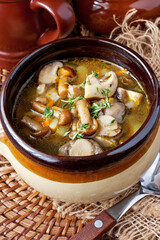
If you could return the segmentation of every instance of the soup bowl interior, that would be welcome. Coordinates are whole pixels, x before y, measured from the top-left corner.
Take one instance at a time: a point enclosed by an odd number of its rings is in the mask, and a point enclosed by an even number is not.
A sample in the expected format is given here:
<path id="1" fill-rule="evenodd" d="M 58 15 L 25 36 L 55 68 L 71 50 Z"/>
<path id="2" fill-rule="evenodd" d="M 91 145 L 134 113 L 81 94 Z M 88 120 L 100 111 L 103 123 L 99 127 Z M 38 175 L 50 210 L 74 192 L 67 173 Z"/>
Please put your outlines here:
<path id="1" fill-rule="evenodd" d="M 158 124 L 159 118 L 159 89 L 157 80 L 153 72 L 149 66 L 140 56 L 130 49 L 120 44 L 110 40 L 106 40 L 99 38 L 69 38 L 67 39 L 59 40 L 44 46 L 31 54 L 21 61 L 10 73 L 7 80 L 4 84 L 1 96 L 1 120 L 5 131 L 11 143 L 17 148 L 20 153 L 38 165 L 64 172 L 79 173 L 95 172 L 107 169 L 115 165 L 120 162 L 125 163 L 126 160 L 134 156 L 138 150 L 142 148 L 152 135 Z M 48 63 L 55 60 L 61 60 L 76 57 L 92 57 L 106 60 L 118 64 L 132 73 L 141 83 L 146 90 L 151 102 L 151 109 L 146 120 L 138 131 L 127 141 L 114 149 L 95 155 L 91 156 L 77 157 L 55 156 L 47 154 L 35 149 L 25 142 L 15 131 L 13 123 L 13 112 L 15 101 L 22 87 L 27 84 L 27 83 L 32 76 L 38 72 L 39 68 Z"/>

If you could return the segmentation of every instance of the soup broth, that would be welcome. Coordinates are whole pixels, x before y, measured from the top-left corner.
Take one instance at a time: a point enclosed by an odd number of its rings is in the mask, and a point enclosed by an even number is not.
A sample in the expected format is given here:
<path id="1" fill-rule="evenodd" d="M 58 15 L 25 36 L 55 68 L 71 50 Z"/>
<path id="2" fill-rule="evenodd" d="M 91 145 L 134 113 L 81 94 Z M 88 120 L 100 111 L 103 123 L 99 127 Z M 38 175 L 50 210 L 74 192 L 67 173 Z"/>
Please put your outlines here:
<path id="1" fill-rule="evenodd" d="M 142 125 L 147 118 L 150 108 L 150 102 L 146 91 L 138 80 L 126 69 L 113 63 L 99 59 L 91 58 L 73 58 L 49 63 L 44 66 L 26 82 L 25 86 L 21 90 L 16 100 L 13 113 L 14 125 L 19 135 L 28 143 L 33 147 L 43 152 L 54 155 L 84 156 L 97 154 L 114 148 L 128 140 Z"/>

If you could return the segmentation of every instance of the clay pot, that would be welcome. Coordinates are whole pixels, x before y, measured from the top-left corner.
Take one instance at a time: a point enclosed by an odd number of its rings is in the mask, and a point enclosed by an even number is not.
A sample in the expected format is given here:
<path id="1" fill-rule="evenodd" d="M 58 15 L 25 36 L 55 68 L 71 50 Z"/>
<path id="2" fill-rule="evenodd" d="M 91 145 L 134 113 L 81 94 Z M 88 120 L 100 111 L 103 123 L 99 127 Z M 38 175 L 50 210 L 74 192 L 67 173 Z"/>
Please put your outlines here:
<path id="1" fill-rule="evenodd" d="M 0 151 L 11 163 L 17 172 L 26 182 L 39 191 L 45 194 L 61 201 L 76 202 L 96 202 L 118 194 L 137 182 L 154 160 L 160 148 L 160 122 L 159 118 L 160 110 L 160 94 L 158 82 L 153 72 L 147 63 L 136 53 L 132 50 L 114 41 L 98 38 L 68 38 L 59 40 L 46 45 L 32 53 L 20 62 L 17 66 L 13 68 L 3 86 L 0 101 L 0 115 L 5 134 L 0 130 Z M 129 70 L 141 83 L 145 88 L 151 102 L 151 108 L 148 117 L 139 130 L 126 142 L 111 150 L 96 155 L 80 157 L 62 156 L 49 155 L 32 147 L 20 137 L 16 131 L 12 118 L 14 109 L 14 105 L 18 95 L 27 80 L 31 78 L 43 65 L 55 60 L 77 57 L 87 57 L 99 58 L 113 62 Z"/>
<path id="2" fill-rule="evenodd" d="M 73 4 L 75 12 L 77 17 L 80 21 L 83 24 L 90 30 L 94 31 L 98 33 L 105 34 L 109 35 L 110 33 L 116 25 L 116 24 L 113 19 L 113 15 L 116 15 L 117 21 L 121 22 L 128 10 L 129 10 L 134 8 L 138 10 L 136 17 L 138 19 L 142 18 L 145 19 L 152 19 L 160 16 L 160 0 L 106 0 L 73 0 Z"/>
<path id="3" fill-rule="evenodd" d="M 0 2 L 0 68 L 4 68 L 8 70 L 18 62 L 22 58 L 28 53 L 42 45 L 49 42 L 59 38 L 63 38 L 69 35 L 73 29 L 75 22 L 75 17 L 74 12 L 72 8 L 66 0 L 26 0 L 5 0 Z"/>

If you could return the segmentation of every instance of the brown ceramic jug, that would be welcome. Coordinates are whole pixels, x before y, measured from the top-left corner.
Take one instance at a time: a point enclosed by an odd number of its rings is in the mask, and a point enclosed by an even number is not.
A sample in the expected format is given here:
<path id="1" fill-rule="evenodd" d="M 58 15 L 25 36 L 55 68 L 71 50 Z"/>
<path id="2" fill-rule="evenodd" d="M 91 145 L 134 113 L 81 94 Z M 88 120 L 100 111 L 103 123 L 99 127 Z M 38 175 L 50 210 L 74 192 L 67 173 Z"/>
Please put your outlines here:
<path id="1" fill-rule="evenodd" d="M 85 25 L 88 29 L 98 33 L 105 34 L 109 35 L 110 33 L 116 25 L 113 19 L 113 15 L 115 14 L 117 19 L 121 22 L 128 10 L 132 9 L 134 8 L 138 10 L 137 15 L 136 13 L 136 18 L 151 19 L 155 18 L 159 16 L 160 16 L 160 0 L 73 0 L 74 8 L 77 18 L 79 19 L 81 23 Z"/>
<path id="2" fill-rule="evenodd" d="M 73 29 L 75 24 L 75 17 L 74 12 L 72 8 L 66 0 L 5 0 L 1 0 L 0 3 L 0 68 L 4 68 L 8 70 L 13 66 L 22 58 L 27 54 L 33 50 L 44 44 L 59 38 L 63 38 L 69 35 Z"/>

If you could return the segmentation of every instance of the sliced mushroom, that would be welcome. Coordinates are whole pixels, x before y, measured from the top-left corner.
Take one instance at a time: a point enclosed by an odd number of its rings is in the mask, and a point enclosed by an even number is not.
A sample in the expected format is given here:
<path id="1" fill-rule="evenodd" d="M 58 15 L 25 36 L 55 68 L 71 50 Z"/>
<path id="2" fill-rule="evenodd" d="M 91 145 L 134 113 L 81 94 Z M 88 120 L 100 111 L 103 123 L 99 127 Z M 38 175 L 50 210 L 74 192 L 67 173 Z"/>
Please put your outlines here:
<path id="1" fill-rule="evenodd" d="M 103 150 L 99 144 L 99 143 L 91 139 L 87 140 L 90 141 L 94 147 L 94 154 L 98 154 L 103 152 Z"/>
<path id="2" fill-rule="evenodd" d="M 98 142 L 102 147 L 106 148 L 107 147 L 112 147 L 110 148 L 115 147 L 117 146 L 117 143 L 115 139 L 105 137 L 99 136 L 98 135 L 93 138 L 97 141 L 95 142 Z"/>
<path id="3" fill-rule="evenodd" d="M 34 137 L 39 138 L 48 137 L 51 133 L 51 131 L 49 127 L 43 127 L 40 131 L 32 133 L 30 134 Z"/>
<path id="4" fill-rule="evenodd" d="M 94 74 L 89 75 L 86 80 L 85 89 L 85 98 L 88 99 L 100 99 L 105 98 L 105 94 L 106 94 L 110 97 L 116 92 L 118 84 L 118 80 L 116 75 L 115 72 L 111 71 L 107 72 L 106 73 L 103 77 L 102 77 L 98 79 L 97 78 L 92 75 Z M 109 90 L 109 93 L 105 93 L 106 89 Z"/>
<path id="5" fill-rule="evenodd" d="M 138 92 L 133 91 L 124 89 L 125 88 L 120 88 L 120 86 L 117 90 L 118 93 L 118 97 L 120 101 L 121 101 L 130 109 L 137 107 L 141 102 L 143 97 L 143 94 Z"/>
<path id="6" fill-rule="evenodd" d="M 105 97 L 101 92 L 102 90 L 102 86 L 100 84 L 99 80 L 91 74 L 87 76 L 86 80 L 85 89 L 85 93 L 84 97 L 87 99 L 101 99 Z"/>
<path id="7" fill-rule="evenodd" d="M 88 156 L 96 154 L 103 152 L 102 148 L 99 145 L 99 144 L 92 140 L 86 139 L 79 139 L 75 141 L 71 141 L 64 145 L 59 149 L 59 152 L 64 155 L 75 156 Z"/>
<path id="8" fill-rule="evenodd" d="M 98 135 L 101 136 L 113 137 L 117 135 L 121 132 L 121 126 L 117 123 L 116 119 L 111 116 L 107 115 L 103 115 L 98 118 L 99 128 Z"/>
<path id="9" fill-rule="evenodd" d="M 59 155 L 66 156 L 70 155 L 69 154 L 69 151 L 72 146 L 73 145 L 75 141 L 70 141 L 60 147 L 59 150 Z"/>
<path id="10" fill-rule="evenodd" d="M 45 105 L 47 104 L 47 98 L 44 96 L 39 96 L 34 99 L 36 100 L 34 101 L 39 102 Z"/>
<path id="11" fill-rule="evenodd" d="M 110 108 L 106 108 L 104 111 L 104 114 L 107 115 L 111 116 L 116 119 L 117 122 L 120 123 L 121 123 L 125 114 L 125 105 L 123 103 L 119 102 L 114 102 L 112 103 Z"/>
<path id="12" fill-rule="evenodd" d="M 42 126 L 39 122 L 38 122 L 25 115 L 22 119 L 21 121 L 27 126 L 31 129 L 35 131 L 41 131 L 43 127 Z"/>
<path id="13" fill-rule="evenodd" d="M 97 130 L 98 128 L 98 124 L 97 120 L 93 118 L 93 121 L 90 115 L 89 108 L 88 110 L 88 105 L 87 101 L 82 99 L 83 100 L 78 100 L 76 103 L 76 105 L 78 113 L 79 118 L 80 118 L 78 122 L 77 123 L 77 130 L 80 132 L 84 133 L 86 135 L 90 135 L 94 134 Z M 84 124 L 88 124 L 87 128 L 84 128 L 83 130 L 82 125 Z"/>
<path id="14" fill-rule="evenodd" d="M 33 110 L 32 108 L 28 113 L 27 111 L 25 115 L 31 118 L 38 117 L 42 117 L 43 115 L 42 114 L 38 112 Z"/>
<path id="15" fill-rule="evenodd" d="M 82 88 L 78 85 L 69 85 L 68 88 L 68 93 L 69 97 L 75 97 L 75 98 L 79 96 L 83 96 L 84 94 L 84 89 Z"/>
<path id="16" fill-rule="evenodd" d="M 46 85 L 44 84 L 39 84 L 37 87 L 37 94 L 40 95 L 44 94 L 46 90 Z"/>
<path id="17" fill-rule="evenodd" d="M 109 96 L 110 97 L 116 92 L 118 85 L 118 80 L 116 75 L 114 71 L 108 71 L 110 72 L 106 72 L 106 73 L 100 80 L 101 84 L 103 88 L 104 89 L 108 89 L 110 91 Z"/>
<path id="18" fill-rule="evenodd" d="M 58 68 L 59 68 L 63 67 L 63 63 L 56 61 L 58 62 L 54 62 L 46 65 L 40 70 L 38 78 L 38 82 L 41 83 L 47 84 L 54 83 L 58 76 L 57 77 L 57 72 Z"/>
<path id="19" fill-rule="evenodd" d="M 91 142 L 86 139 L 80 139 L 76 140 L 74 144 L 72 146 L 69 151 L 69 155 L 72 156 L 89 156 L 94 154 L 94 147 Z"/>

